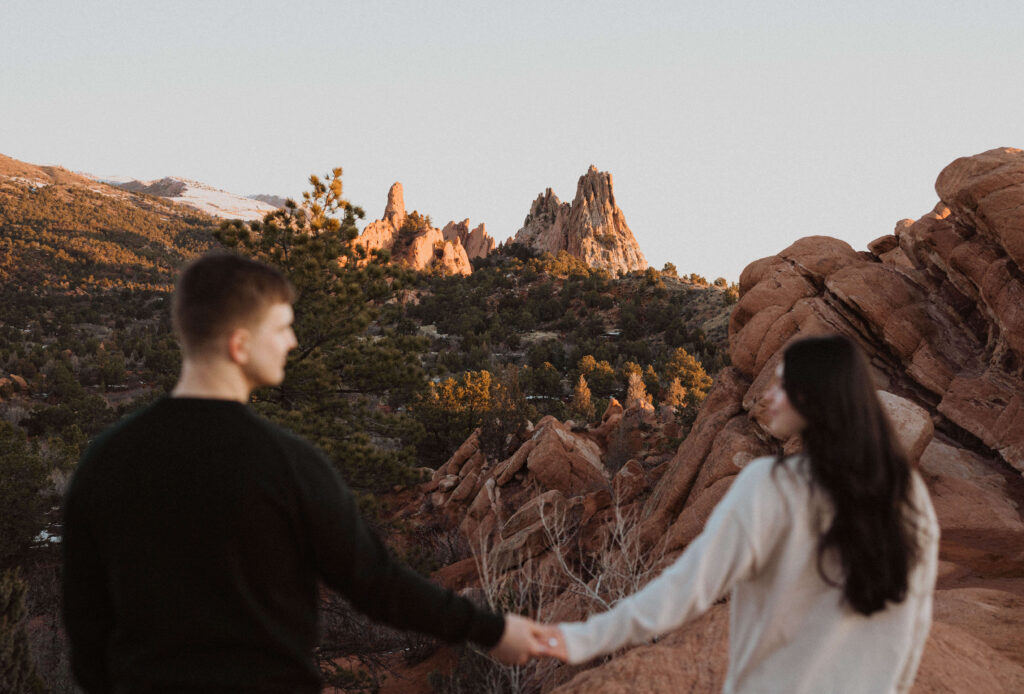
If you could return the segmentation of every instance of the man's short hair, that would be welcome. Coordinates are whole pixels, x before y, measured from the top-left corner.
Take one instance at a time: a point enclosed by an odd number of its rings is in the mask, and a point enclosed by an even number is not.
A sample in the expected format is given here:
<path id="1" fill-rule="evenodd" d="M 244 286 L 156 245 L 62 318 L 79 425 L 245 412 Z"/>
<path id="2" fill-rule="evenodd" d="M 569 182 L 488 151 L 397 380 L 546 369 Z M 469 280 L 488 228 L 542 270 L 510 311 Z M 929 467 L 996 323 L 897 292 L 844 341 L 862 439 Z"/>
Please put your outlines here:
<path id="1" fill-rule="evenodd" d="M 177 282 L 172 302 L 172 318 L 175 332 L 186 354 L 199 354 L 209 350 L 216 342 L 237 328 L 258 322 L 269 308 L 276 303 L 293 303 L 296 295 L 294 288 L 281 272 L 262 263 L 229 253 L 218 252 L 206 255 L 194 261 L 183 270 Z"/>

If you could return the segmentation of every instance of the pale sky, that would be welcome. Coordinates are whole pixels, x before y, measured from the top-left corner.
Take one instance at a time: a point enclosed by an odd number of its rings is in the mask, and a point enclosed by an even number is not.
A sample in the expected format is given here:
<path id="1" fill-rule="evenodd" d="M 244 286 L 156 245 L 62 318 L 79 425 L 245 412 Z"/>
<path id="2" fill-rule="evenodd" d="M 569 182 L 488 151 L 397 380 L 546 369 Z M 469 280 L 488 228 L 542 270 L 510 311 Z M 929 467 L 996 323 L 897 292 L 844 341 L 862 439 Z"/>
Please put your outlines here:
<path id="1" fill-rule="evenodd" d="M 921 216 L 935 205 L 934 178 L 953 159 L 1002 146 L 1024 146 L 1024 2 L 1008 1 L 860 2 L 825 0 L 802 2 L 587 2 L 524 1 L 144 2 L 3 0 L 0 18 L 0 153 L 36 164 L 58 164 L 77 171 L 151 179 L 171 175 L 196 179 L 233 192 L 299 196 L 309 175 L 343 166 L 346 198 L 381 217 L 391 183 L 402 181 L 407 207 L 430 215 L 437 226 L 467 217 L 500 241 L 517 232 L 534 198 L 549 186 L 564 201 L 572 201 L 578 177 L 592 164 L 613 174 L 618 203 L 649 262 L 659 268 L 670 261 L 682 272 L 737 280 L 744 266 L 812 233 L 836 236 L 860 250 L 904 218 Z"/>

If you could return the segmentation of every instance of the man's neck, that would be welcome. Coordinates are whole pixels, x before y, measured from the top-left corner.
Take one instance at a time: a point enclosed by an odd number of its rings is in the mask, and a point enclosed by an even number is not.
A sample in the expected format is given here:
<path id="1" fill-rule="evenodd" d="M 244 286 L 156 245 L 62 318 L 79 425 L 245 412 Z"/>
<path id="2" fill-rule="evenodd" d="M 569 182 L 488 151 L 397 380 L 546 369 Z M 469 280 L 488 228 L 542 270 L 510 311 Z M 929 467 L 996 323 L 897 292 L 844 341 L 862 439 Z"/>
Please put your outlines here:
<path id="1" fill-rule="evenodd" d="M 238 368 L 233 363 L 222 363 L 215 360 L 200 360 L 185 358 L 179 379 L 170 396 L 177 398 L 190 398 L 232 400 L 244 403 L 248 403 L 252 388 L 250 384 Z"/>

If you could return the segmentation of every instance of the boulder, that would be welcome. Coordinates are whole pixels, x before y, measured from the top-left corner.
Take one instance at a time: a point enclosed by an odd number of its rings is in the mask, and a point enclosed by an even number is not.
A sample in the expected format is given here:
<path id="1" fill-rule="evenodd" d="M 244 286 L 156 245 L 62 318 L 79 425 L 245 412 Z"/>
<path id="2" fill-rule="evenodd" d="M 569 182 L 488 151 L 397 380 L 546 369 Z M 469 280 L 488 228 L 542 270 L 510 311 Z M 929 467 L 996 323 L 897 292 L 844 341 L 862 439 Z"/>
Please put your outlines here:
<path id="1" fill-rule="evenodd" d="M 546 522 L 551 528 L 565 517 L 568 504 L 566 497 L 558 490 L 552 489 L 533 498 L 523 506 L 510 518 L 504 524 L 501 529 L 503 536 L 511 536 L 539 522 Z"/>
<path id="2" fill-rule="evenodd" d="M 480 445 L 479 439 L 480 429 L 476 428 L 469 436 L 443 465 L 436 470 L 433 477 L 437 478 L 452 474 L 458 475 L 462 469 L 463 465 L 472 457 L 480 453 L 479 449 Z"/>
<path id="3" fill-rule="evenodd" d="M 569 681 L 550 690 L 550 694 L 653 694 L 657 692 L 719 692 L 724 682 L 728 664 L 728 605 L 715 605 L 708 613 L 690 624 L 667 635 L 654 644 L 640 646 L 630 649 L 601 666 L 578 673 Z"/>
<path id="4" fill-rule="evenodd" d="M 906 399 L 885 391 L 878 391 L 879 400 L 891 424 L 899 446 L 906 456 L 909 462 L 913 465 L 917 463 L 925 449 L 931 441 L 934 430 L 933 424 L 926 410 L 922 407 Z"/>
<path id="5" fill-rule="evenodd" d="M 540 421 L 533 436 L 536 443 L 527 460 L 526 467 L 542 489 L 558 489 L 568 496 L 576 496 L 606 485 L 607 479 L 601 458 L 601 450 L 591 438 L 576 434 L 553 418 L 547 417 Z"/>
<path id="6" fill-rule="evenodd" d="M 633 502 L 647 486 L 646 476 L 643 467 L 636 459 L 631 459 L 615 474 L 612 483 L 616 504 L 621 506 Z"/>

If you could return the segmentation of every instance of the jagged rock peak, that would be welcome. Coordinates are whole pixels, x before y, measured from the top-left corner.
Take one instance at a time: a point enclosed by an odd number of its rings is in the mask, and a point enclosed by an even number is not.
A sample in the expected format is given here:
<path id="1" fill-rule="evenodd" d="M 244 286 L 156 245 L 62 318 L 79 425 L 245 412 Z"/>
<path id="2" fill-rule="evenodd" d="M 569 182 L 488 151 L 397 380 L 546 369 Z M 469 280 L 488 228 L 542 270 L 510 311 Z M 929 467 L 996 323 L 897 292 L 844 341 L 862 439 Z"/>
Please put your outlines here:
<path id="1" fill-rule="evenodd" d="M 469 218 L 457 223 L 452 220 L 442 229 L 444 240 L 461 243 L 469 259 L 486 257 L 495 247 L 495 240 L 488 235 L 484 223 L 470 230 Z"/>
<path id="2" fill-rule="evenodd" d="M 592 164 L 586 173 L 579 179 L 573 203 L 564 203 L 548 188 L 534 200 L 522 227 L 515 236 L 514 241 L 541 251 L 553 253 L 565 251 L 592 266 L 605 269 L 613 273 L 647 269 L 647 263 L 621 211 L 616 204 L 611 173 L 600 171 Z"/>
<path id="3" fill-rule="evenodd" d="M 544 193 L 540 194 L 533 202 L 529 213 L 524 222 L 524 226 L 521 232 L 525 231 L 528 233 L 533 230 L 539 232 L 541 227 L 551 226 L 555 221 L 560 211 L 564 209 L 567 214 L 570 207 L 570 203 L 562 203 L 558 197 L 553 192 L 551 188 L 547 188 Z"/>
<path id="4" fill-rule="evenodd" d="M 586 174 L 580 177 L 574 205 L 580 204 L 584 200 L 600 201 L 614 209 L 616 208 L 613 189 L 612 176 L 611 172 L 601 172 L 591 164 Z"/>
<path id="5" fill-rule="evenodd" d="M 400 230 L 406 220 L 406 212 L 404 202 L 403 188 L 401 182 L 396 182 L 389 188 L 387 203 L 383 218 L 391 223 L 395 230 Z"/>
<path id="6" fill-rule="evenodd" d="M 465 249 L 459 239 L 447 240 L 440 229 L 430 228 L 400 239 L 400 233 L 407 218 L 402 185 L 397 181 L 390 188 L 386 207 L 382 219 L 371 221 L 353 243 L 371 253 L 375 250 L 387 250 L 391 252 L 393 262 L 403 264 L 418 270 L 427 270 L 444 274 L 471 274 L 472 268 Z"/>

